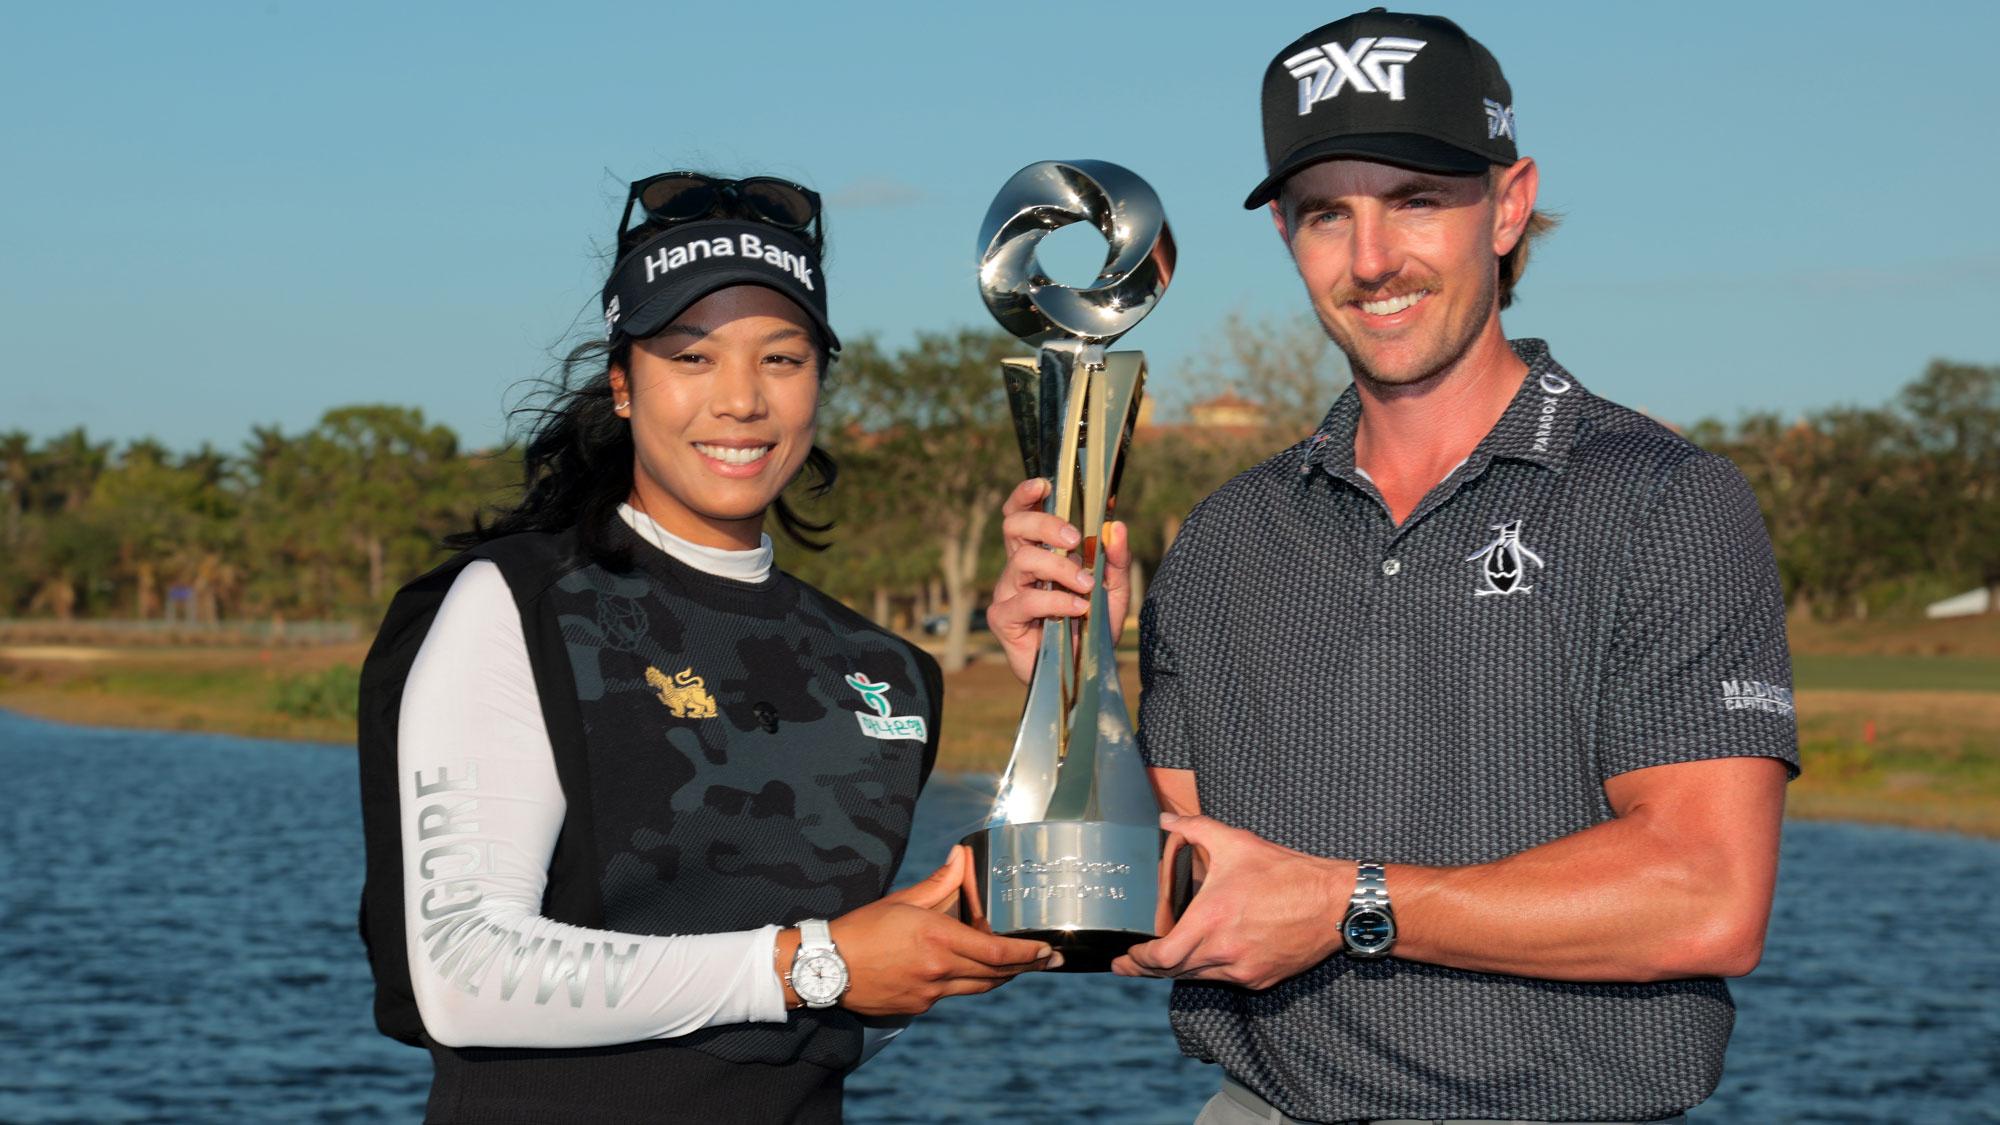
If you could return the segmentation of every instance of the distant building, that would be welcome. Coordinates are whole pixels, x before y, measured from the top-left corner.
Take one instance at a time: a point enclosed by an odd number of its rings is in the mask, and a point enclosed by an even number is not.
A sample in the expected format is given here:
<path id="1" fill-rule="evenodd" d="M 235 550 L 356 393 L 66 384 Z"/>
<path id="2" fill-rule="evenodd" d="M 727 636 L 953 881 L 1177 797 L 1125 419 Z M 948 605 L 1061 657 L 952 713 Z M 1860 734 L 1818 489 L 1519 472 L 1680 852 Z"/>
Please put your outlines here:
<path id="1" fill-rule="evenodd" d="M 1193 425 L 1204 428 L 1260 428 L 1270 424 L 1270 411 L 1265 405 L 1230 392 L 1189 407 L 1189 416 Z"/>
<path id="2" fill-rule="evenodd" d="M 1992 589 L 1983 587 L 1929 604 L 1925 610 L 1926 617 L 1933 619 L 1980 615 L 1992 610 Z"/>
<path id="3" fill-rule="evenodd" d="M 1168 441 L 1186 444 L 1211 445 L 1235 442 L 1245 439 L 1271 439 L 1272 411 L 1262 404 L 1233 393 L 1225 394 L 1187 407 L 1188 422 L 1164 423 L 1154 422 L 1153 401 L 1149 394 L 1142 402 L 1138 418 L 1136 438 L 1141 442 Z"/>

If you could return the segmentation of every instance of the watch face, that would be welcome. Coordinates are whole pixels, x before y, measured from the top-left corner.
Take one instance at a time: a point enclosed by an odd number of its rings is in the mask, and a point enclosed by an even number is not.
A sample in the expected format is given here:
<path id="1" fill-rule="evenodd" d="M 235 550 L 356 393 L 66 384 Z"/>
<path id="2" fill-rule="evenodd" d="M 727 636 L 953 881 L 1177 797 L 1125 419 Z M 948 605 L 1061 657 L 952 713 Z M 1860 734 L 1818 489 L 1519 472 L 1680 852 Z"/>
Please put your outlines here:
<path id="1" fill-rule="evenodd" d="M 791 976 L 792 987 L 801 999 L 810 1005 L 821 1006 L 830 1005 L 842 995 L 848 983 L 847 969 L 841 958 L 831 952 L 820 952 L 803 957 L 795 963 Z"/>
<path id="2" fill-rule="evenodd" d="M 1361 910 L 1348 915 L 1343 929 L 1349 947 L 1365 951 L 1372 951 L 1386 947 L 1394 938 L 1394 925 L 1387 915 L 1377 910 Z"/>

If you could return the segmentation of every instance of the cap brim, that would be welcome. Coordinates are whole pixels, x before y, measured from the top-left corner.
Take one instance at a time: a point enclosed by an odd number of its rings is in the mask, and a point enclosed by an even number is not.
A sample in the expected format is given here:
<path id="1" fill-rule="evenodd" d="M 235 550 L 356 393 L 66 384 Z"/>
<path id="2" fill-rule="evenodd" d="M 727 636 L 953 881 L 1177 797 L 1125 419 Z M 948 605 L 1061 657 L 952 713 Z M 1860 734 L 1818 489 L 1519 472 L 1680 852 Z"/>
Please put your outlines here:
<path id="1" fill-rule="evenodd" d="M 1489 158 L 1438 139 L 1411 133 L 1350 134 L 1311 143 L 1287 155 L 1249 195 L 1244 204 L 1245 209 L 1257 209 L 1277 197 L 1285 179 L 1307 166 L 1324 160 L 1342 157 L 1365 159 L 1425 171 L 1449 174 L 1477 174 L 1485 171 L 1495 163 Z"/>
<path id="2" fill-rule="evenodd" d="M 763 268 L 709 268 L 689 275 L 683 281 L 660 288 L 638 307 L 618 320 L 618 332 L 639 339 L 649 337 L 662 330 L 689 307 L 718 290 L 736 285 L 749 284 L 766 288 L 789 298 L 824 333 L 829 351 L 840 351 L 841 345 L 829 322 L 810 302 L 773 280 L 772 271 Z"/>

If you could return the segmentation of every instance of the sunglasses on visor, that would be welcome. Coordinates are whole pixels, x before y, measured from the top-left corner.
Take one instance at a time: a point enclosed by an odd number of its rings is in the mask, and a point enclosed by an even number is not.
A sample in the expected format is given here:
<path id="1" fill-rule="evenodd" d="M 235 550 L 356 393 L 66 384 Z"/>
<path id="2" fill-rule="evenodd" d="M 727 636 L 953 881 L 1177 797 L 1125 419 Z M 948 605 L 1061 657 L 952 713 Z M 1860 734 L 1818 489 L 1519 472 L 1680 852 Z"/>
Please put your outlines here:
<path id="1" fill-rule="evenodd" d="M 687 222 L 712 217 L 737 217 L 754 219 L 788 231 L 802 231 L 816 223 L 820 214 L 820 195 L 800 185 L 772 177 L 755 177 L 738 180 L 721 179 L 684 171 L 656 175 L 632 183 L 620 227 L 621 239 L 630 229 L 635 204 L 647 220 L 667 224 Z"/>

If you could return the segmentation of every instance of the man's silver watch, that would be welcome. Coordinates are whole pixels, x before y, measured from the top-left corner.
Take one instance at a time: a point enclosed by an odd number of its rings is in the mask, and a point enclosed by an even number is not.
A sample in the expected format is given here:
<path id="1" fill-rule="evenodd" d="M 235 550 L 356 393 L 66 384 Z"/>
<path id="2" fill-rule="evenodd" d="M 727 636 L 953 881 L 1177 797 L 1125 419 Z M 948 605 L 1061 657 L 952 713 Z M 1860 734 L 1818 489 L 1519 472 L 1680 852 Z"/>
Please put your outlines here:
<path id="1" fill-rule="evenodd" d="M 807 1007 L 817 1009 L 830 1007 L 837 1003 L 849 986 L 848 968 L 835 946 L 826 920 L 808 919 L 797 923 L 801 939 L 786 981 Z"/>
<path id="2" fill-rule="evenodd" d="M 1361 959 L 1379 959 L 1388 956 L 1396 941 L 1396 925 L 1386 885 L 1386 870 L 1380 862 L 1360 862 L 1357 866 L 1357 883 L 1341 925 L 1341 935 L 1345 952 L 1351 957 Z"/>

